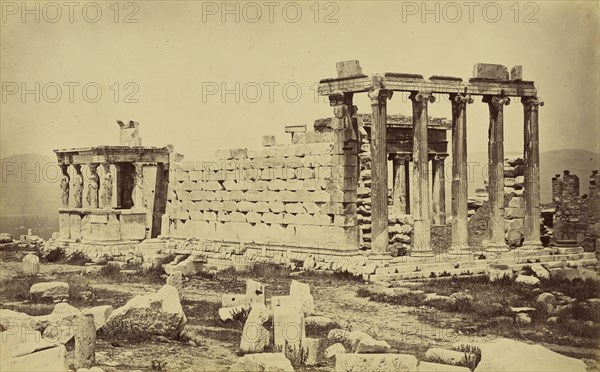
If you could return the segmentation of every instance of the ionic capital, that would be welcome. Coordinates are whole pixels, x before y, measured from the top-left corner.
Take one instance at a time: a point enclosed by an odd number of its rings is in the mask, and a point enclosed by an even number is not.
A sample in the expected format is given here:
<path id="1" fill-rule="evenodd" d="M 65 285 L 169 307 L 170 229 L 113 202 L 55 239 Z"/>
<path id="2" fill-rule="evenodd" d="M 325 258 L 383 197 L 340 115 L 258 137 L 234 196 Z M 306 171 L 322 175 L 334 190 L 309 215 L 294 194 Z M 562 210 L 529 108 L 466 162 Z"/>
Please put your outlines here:
<path id="1" fill-rule="evenodd" d="M 456 108 L 464 109 L 468 103 L 469 104 L 475 102 L 470 94 L 461 94 L 453 93 L 449 95 L 453 106 L 458 107 Z"/>
<path id="2" fill-rule="evenodd" d="M 537 111 L 539 108 L 539 106 L 544 106 L 544 102 L 540 100 L 537 96 L 532 96 L 528 97 L 522 97 L 521 101 L 525 109 L 528 110 Z"/>
<path id="3" fill-rule="evenodd" d="M 409 95 L 409 99 L 414 103 L 416 103 L 427 104 L 428 102 L 433 103 L 435 102 L 435 98 L 431 92 L 420 92 L 414 91 Z"/>
<path id="4" fill-rule="evenodd" d="M 504 105 L 509 105 L 510 103 L 510 98 L 506 96 L 493 96 L 487 95 L 489 96 L 484 96 L 482 101 L 497 109 L 501 108 Z"/>
<path id="5" fill-rule="evenodd" d="M 378 89 L 369 90 L 368 95 L 371 100 L 371 105 L 383 105 L 385 104 L 387 99 L 391 99 L 394 92 L 390 90 L 386 90 L 382 88 L 376 88 Z"/>

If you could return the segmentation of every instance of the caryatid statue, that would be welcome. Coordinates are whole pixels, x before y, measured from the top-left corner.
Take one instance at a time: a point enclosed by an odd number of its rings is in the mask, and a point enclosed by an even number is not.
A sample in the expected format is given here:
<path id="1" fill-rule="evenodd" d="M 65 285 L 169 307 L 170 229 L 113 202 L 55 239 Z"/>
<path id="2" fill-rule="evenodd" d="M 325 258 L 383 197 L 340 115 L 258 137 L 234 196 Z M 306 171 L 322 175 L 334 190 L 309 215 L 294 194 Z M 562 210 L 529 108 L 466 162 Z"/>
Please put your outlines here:
<path id="1" fill-rule="evenodd" d="M 144 187 L 143 168 L 142 164 L 135 164 L 134 186 L 132 195 L 133 203 L 135 208 L 145 208 L 144 201 Z"/>
<path id="2" fill-rule="evenodd" d="M 99 184 L 99 177 L 97 173 L 97 168 L 98 164 L 91 163 L 89 167 L 90 174 L 88 178 L 88 184 L 87 197 L 86 199 L 90 208 L 98 208 L 99 206 L 98 194 Z"/>
<path id="3" fill-rule="evenodd" d="M 100 197 L 102 201 L 102 207 L 106 209 L 110 209 L 112 204 L 113 186 L 113 180 L 112 175 L 110 171 L 110 164 L 102 164 L 103 169 L 104 173 L 102 180 L 102 186 L 101 190 Z"/>
<path id="4" fill-rule="evenodd" d="M 81 165 L 77 164 L 73 165 L 75 172 L 74 171 L 73 185 L 74 208 L 82 208 L 83 181 L 83 176 L 81 172 Z"/>
<path id="5" fill-rule="evenodd" d="M 70 177 L 68 173 L 68 165 L 61 165 L 61 167 L 62 173 L 60 182 L 61 196 L 62 204 L 64 208 L 68 208 L 69 200 L 69 195 L 70 187 L 69 183 L 70 181 Z"/>

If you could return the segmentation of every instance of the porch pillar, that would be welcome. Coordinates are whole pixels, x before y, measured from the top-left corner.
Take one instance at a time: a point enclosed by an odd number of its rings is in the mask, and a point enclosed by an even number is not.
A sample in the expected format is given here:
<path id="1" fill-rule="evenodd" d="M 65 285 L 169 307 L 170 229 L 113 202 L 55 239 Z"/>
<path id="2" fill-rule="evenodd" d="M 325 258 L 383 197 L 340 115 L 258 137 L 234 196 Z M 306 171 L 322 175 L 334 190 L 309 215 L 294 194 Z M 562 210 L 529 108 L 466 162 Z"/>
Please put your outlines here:
<path id="1" fill-rule="evenodd" d="M 522 102 L 524 109 L 524 181 L 525 216 L 523 228 L 524 234 L 524 238 L 523 249 L 540 249 L 543 247 L 540 239 L 540 191 L 539 168 L 539 136 L 538 117 L 539 107 L 545 104 L 536 97 L 523 97 Z"/>
<path id="2" fill-rule="evenodd" d="M 488 135 L 489 139 L 488 146 L 488 174 L 489 182 L 488 187 L 490 211 L 489 220 L 489 228 L 490 232 L 489 239 L 485 247 L 487 252 L 505 252 L 509 250 L 505 241 L 505 223 L 504 218 L 505 214 L 504 203 L 504 152 L 503 139 L 504 135 L 503 130 L 503 106 L 510 104 L 510 98 L 502 96 L 492 96 L 488 95 L 483 97 L 483 102 L 488 103 L 490 120 Z"/>
<path id="3" fill-rule="evenodd" d="M 430 242 L 430 229 L 431 225 L 429 199 L 428 160 L 428 120 L 427 107 L 429 102 L 435 102 L 435 97 L 429 92 L 412 92 L 409 97 L 412 101 L 413 115 L 413 187 L 414 191 L 413 196 L 413 203 L 414 209 L 412 213 L 414 219 L 413 242 L 413 248 L 411 252 L 411 256 L 422 257 L 428 257 L 433 256 L 433 252 Z"/>
<path id="4" fill-rule="evenodd" d="M 388 193 L 387 170 L 387 110 L 386 101 L 391 98 L 393 92 L 381 88 L 377 88 L 370 91 L 368 95 L 371 100 L 372 114 L 371 143 L 370 142 L 371 156 L 371 188 L 372 192 L 371 199 L 372 243 L 371 247 L 374 252 L 383 253 L 388 251 Z M 380 86 L 377 83 L 373 86 Z"/>
<path id="5" fill-rule="evenodd" d="M 473 102 L 472 96 L 464 94 L 451 94 L 450 99 L 452 103 L 452 242 L 449 254 L 455 255 L 470 254 L 470 248 L 468 242 L 468 177 L 467 154 L 467 132 L 466 105 Z"/>

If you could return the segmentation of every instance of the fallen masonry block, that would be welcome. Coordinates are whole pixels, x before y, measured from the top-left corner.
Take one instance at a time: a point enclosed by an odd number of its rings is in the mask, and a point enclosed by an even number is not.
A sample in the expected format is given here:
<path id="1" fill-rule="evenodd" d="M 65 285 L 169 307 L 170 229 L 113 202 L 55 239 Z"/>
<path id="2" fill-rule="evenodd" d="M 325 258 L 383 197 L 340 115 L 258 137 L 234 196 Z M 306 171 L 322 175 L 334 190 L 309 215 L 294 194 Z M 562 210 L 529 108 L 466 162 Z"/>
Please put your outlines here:
<path id="1" fill-rule="evenodd" d="M 169 338 L 176 338 L 182 331 L 187 321 L 181 305 L 178 292 L 176 288 L 169 285 L 165 285 L 155 293 L 141 295 L 137 295 L 123 306 L 114 310 L 103 327 L 103 330 L 108 337 L 137 338 L 141 335 L 148 336 L 163 336 Z"/>
<path id="2" fill-rule="evenodd" d="M 323 352 L 321 348 L 321 343 L 320 339 L 316 338 L 311 338 L 305 337 L 302 343 L 302 348 L 306 354 L 306 358 L 305 365 L 308 366 L 313 366 L 318 365 L 319 361 L 323 359 Z"/>
<path id="3" fill-rule="evenodd" d="M 340 343 L 335 343 L 327 348 L 325 351 L 325 358 L 329 359 L 339 354 L 343 354 L 347 352 L 344 346 Z"/>
<path id="4" fill-rule="evenodd" d="M 481 359 L 476 369 L 478 372 L 499 371 L 546 371 L 553 372 L 564 371 L 581 372 L 586 371 L 586 366 L 584 362 L 578 359 L 565 356 L 550 350 L 540 345 L 534 345 L 523 342 L 503 338 L 499 338 L 491 342 L 487 341 L 481 342 L 465 343 L 457 343 L 452 346 L 459 347 L 469 346 L 481 349 Z"/>
<path id="5" fill-rule="evenodd" d="M 42 323 L 47 324 L 42 333 L 42 336 L 45 340 L 57 343 L 64 344 L 71 340 L 75 334 L 77 321 L 84 315 L 80 310 L 66 303 L 58 303 L 55 306 L 51 314 L 45 316 L 35 317 Z"/>
<path id="6" fill-rule="evenodd" d="M 293 280 L 292 279 L 290 287 L 290 296 L 299 298 L 305 315 L 310 315 L 315 312 L 314 305 L 314 301 L 313 297 L 310 292 L 310 285 Z"/>
<path id="7" fill-rule="evenodd" d="M 245 353 L 261 353 L 269 346 L 270 340 L 270 331 L 263 325 L 270 319 L 270 313 L 266 306 L 263 303 L 255 302 L 252 303 L 250 312 L 244 326 L 240 343 L 240 350 Z"/>
<path id="8" fill-rule="evenodd" d="M 362 372 L 366 371 L 373 372 L 404 371 L 417 371 L 417 359 L 413 355 L 403 354 L 338 354 L 336 357 L 335 371 L 340 372 Z"/>
<path id="9" fill-rule="evenodd" d="M 56 281 L 54 282 L 45 282 L 33 284 L 29 291 L 33 297 L 55 299 L 64 299 L 69 297 L 69 287 L 68 283 Z"/>
<path id="10" fill-rule="evenodd" d="M 376 340 L 371 337 L 363 337 L 359 342 L 356 348 L 355 352 L 364 354 L 369 353 L 386 353 L 390 352 L 391 348 L 389 344 L 385 341 Z"/>
<path id="11" fill-rule="evenodd" d="M 265 287 L 262 283 L 255 281 L 251 279 L 247 279 L 246 284 L 246 296 L 245 296 L 249 303 L 258 302 L 265 304 Z"/>
<path id="12" fill-rule="evenodd" d="M 91 314 L 94 318 L 94 323 L 97 331 L 102 328 L 113 311 L 113 307 L 109 305 L 103 305 L 81 310 L 84 315 Z"/>
<path id="13" fill-rule="evenodd" d="M 302 304 L 296 297 L 288 296 L 275 296 L 271 298 L 271 303 L 273 315 L 274 335 L 274 344 L 276 348 L 280 348 L 285 351 L 286 344 L 293 347 L 300 347 L 305 336 L 305 328 Z"/>
<path id="14" fill-rule="evenodd" d="M 294 370 L 291 362 L 287 359 L 283 353 L 261 353 L 257 354 L 248 354 L 239 359 L 233 364 L 229 368 L 230 371 L 270 371 L 293 372 Z"/>
<path id="15" fill-rule="evenodd" d="M 29 354 L 0 361 L 0 370 L 5 371 L 21 371 L 25 372 L 36 371 L 70 371 L 67 366 L 67 355 L 65 345 L 60 345 L 55 347 L 35 352 Z"/>
<path id="16" fill-rule="evenodd" d="M 425 358 L 430 361 L 435 362 L 439 361 L 445 364 L 456 365 L 461 365 L 466 363 L 466 357 L 465 353 L 459 351 L 443 349 L 444 348 L 431 348 L 426 351 Z"/>
<path id="17" fill-rule="evenodd" d="M 518 275 L 516 279 L 515 280 L 516 283 L 520 283 L 528 285 L 535 285 L 539 284 L 540 280 L 537 278 L 533 276 L 522 275 Z"/>

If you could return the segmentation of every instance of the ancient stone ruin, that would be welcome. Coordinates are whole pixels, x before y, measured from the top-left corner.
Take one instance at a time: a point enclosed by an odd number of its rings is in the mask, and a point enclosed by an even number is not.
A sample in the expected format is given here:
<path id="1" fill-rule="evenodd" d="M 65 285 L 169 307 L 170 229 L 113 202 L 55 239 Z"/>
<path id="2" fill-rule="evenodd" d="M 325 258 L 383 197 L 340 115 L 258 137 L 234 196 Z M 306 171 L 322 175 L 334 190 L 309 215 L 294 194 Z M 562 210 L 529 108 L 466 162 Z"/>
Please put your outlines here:
<path id="1" fill-rule="evenodd" d="M 242 268 L 256 261 L 295 262 L 306 268 L 350 270 L 377 280 L 401 273 L 415 262 L 463 262 L 479 274 L 486 271 L 486 259 L 507 259 L 516 264 L 528 257 L 580 253 L 579 241 L 569 238 L 562 253 L 541 244 L 538 109 L 542 105 L 533 82 L 523 80 L 520 65 L 510 71 L 501 65 L 476 64 L 473 77 L 465 81 L 456 77 L 392 73 L 364 75 L 357 60 L 338 63 L 338 77 L 320 80 L 318 93 L 329 98 L 334 117 L 315 120 L 313 127 L 297 125 L 284 128 L 291 138 L 283 142 L 272 135 L 264 135 L 261 148 L 233 148 L 218 150 L 214 159 L 182 162 L 183 156 L 173 152 L 173 146 L 142 147 L 138 122 L 120 122 L 120 145 L 55 151 L 63 171 L 61 186 L 63 206 L 59 211 L 60 229 L 57 242 L 76 250 L 87 250 L 100 257 L 116 246 L 120 254 L 125 250 L 171 251 L 192 254 L 187 259 L 164 266 L 168 272 L 195 273 L 205 266 L 216 269 L 231 266 Z M 475 213 L 469 210 L 467 166 L 467 108 L 478 95 L 489 108 L 487 203 Z M 503 109 L 514 97 L 521 99 L 525 142 L 523 157 L 504 159 Z M 412 103 L 412 116 L 387 115 L 387 103 L 395 92 L 407 92 Z M 449 95 L 451 120 L 429 117 L 428 106 L 436 101 L 434 95 Z M 371 100 L 371 114 L 359 114 L 352 97 L 366 92 Z M 452 209 L 446 211 L 445 178 L 451 178 Z M 445 159 L 449 156 L 448 141 L 452 149 L 452 175 L 445 175 Z M 473 235 L 483 230 L 484 236 L 472 247 Z M 448 247 L 435 245 L 448 236 Z M 360 263 L 365 256 L 372 262 L 364 266 Z M 388 161 L 393 173 L 388 175 Z"/>

